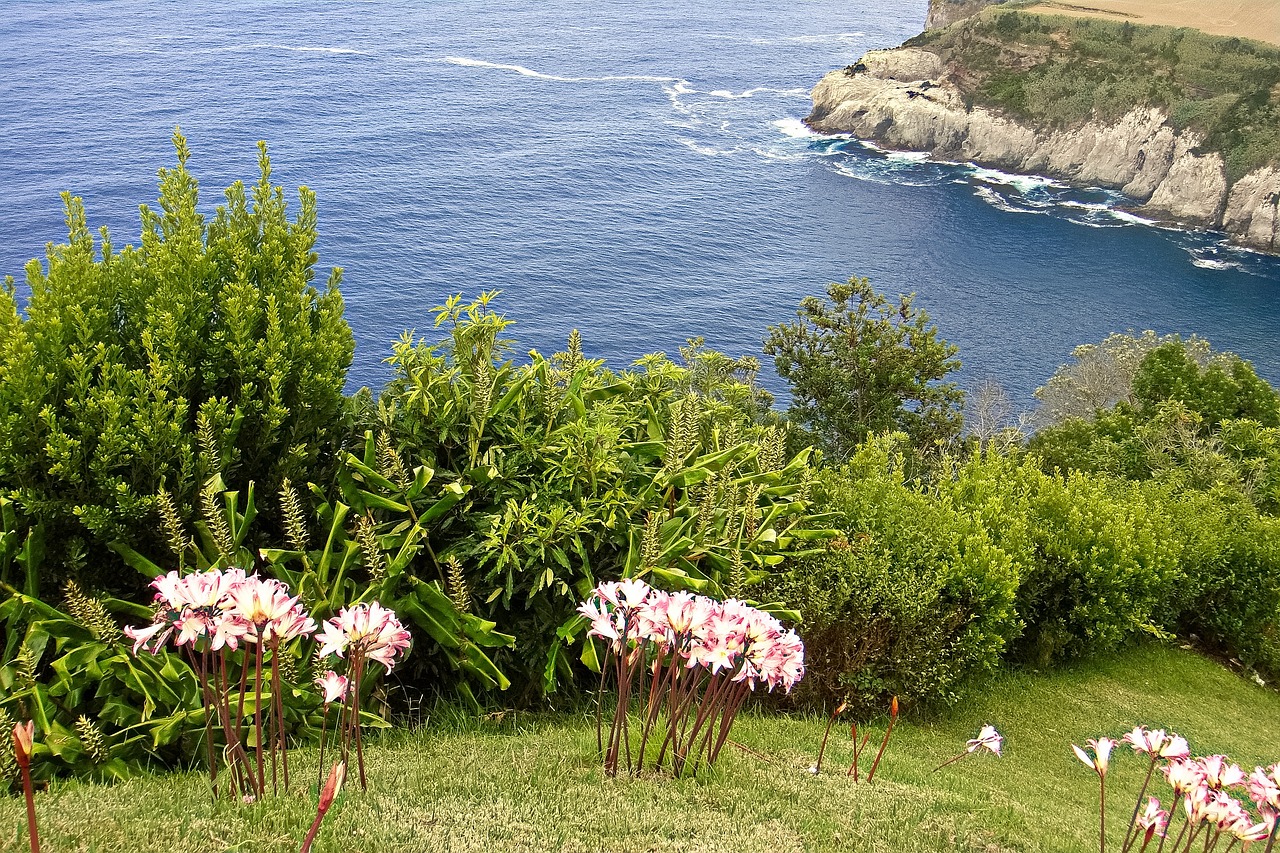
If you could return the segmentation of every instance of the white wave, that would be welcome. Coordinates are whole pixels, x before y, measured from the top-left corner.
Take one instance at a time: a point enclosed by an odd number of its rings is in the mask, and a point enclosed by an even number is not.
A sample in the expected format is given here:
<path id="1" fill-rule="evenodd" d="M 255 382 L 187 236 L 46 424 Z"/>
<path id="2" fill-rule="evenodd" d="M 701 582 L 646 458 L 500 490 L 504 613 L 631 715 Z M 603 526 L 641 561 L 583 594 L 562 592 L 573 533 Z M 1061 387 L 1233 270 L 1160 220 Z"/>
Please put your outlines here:
<path id="1" fill-rule="evenodd" d="M 1071 200 L 1064 200 L 1060 202 L 1061 206 L 1076 209 L 1093 211 L 1108 212 L 1112 210 L 1111 206 L 1105 203 L 1091 202 L 1082 202 Z"/>
<path id="2" fill-rule="evenodd" d="M 801 119 L 795 118 L 785 118 L 773 121 L 771 124 L 786 136 L 799 139 L 816 138 L 823 136 L 810 129 Z"/>
<path id="3" fill-rule="evenodd" d="M 1070 217 L 1066 217 L 1066 221 L 1082 226 L 1094 228 L 1117 228 L 1126 227 L 1121 223 L 1113 222 L 1107 223 Z"/>
<path id="4" fill-rule="evenodd" d="M 800 88 L 786 89 L 779 89 L 761 86 L 748 89 L 736 94 L 729 90 L 714 90 L 706 93 L 711 96 L 728 99 L 746 99 L 762 93 L 776 94 L 791 97 L 808 97 L 808 91 Z"/>
<path id="5" fill-rule="evenodd" d="M 1239 263 L 1228 261 L 1223 261 L 1200 257 L 1193 254 L 1191 261 L 1193 265 L 1199 268 L 1217 270 L 1242 269 L 1242 267 Z"/>
<path id="6" fill-rule="evenodd" d="M 986 168 L 970 163 L 971 177 L 976 180 L 995 185 L 1011 186 L 1021 193 L 1025 193 L 1038 188 L 1052 188 L 1065 189 L 1066 185 L 1051 178 L 1035 175 L 1020 175 L 1003 172 L 999 170 Z"/>
<path id="7" fill-rule="evenodd" d="M 836 164 L 834 168 L 837 173 L 858 180 L 884 185 L 918 187 L 934 186 L 938 183 L 935 178 L 927 177 L 923 180 L 917 180 L 922 174 L 919 170 L 893 164 L 889 161 L 863 160 L 850 160 Z"/>
<path id="8" fill-rule="evenodd" d="M 1124 210 L 1114 208 L 1109 210 L 1110 215 L 1116 219 L 1133 224 L 1151 226 L 1158 224 L 1156 220 L 1142 217 Z"/>
<path id="9" fill-rule="evenodd" d="M 691 85 L 685 80 L 675 77 L 647 75 L 611 75 L 582 77 L 557 75 L 540 72 L 521 65 L 493 62 L 468 57 L 446 56 L 441 61 L 458 66 L 509 71 L 527 77 L 555 82 L 574 83 L 613 82 L 642 82 L 667 84 L 674 83 L 676 93 L 686 93 L 692 91 Z"/>
<path id="10" fill-rule="evenodd" d="M 982 186 L 976 188 L 975 194 L 994 207 L 1005 212 L 1027 214 L 1046 214 L 1045 210 L 1030 209 L 1011 203 L 1008 199 L 989 187 Z"/>
<path id="11" fill-rule="evenodd" d="M 886 159 L 899 162 L 914 163 L 926 162 L 930 159 L 928 152 L 896 151 L 885 151 Z"/>
<path id="12" fill-rule="evenodd" d="M 805 160 L 808 156 L 807 152 L 799 152 L 795 151 L 787 152 L 755 147 L 749 149 L 758 156 L 771 160 L 789 162 L 796 162 Z"/>
<path id="13" fill-rule="evenodd" d="M 691 139 L 678 136 L 677 141 L 694 152 L 703 156 L 718 157 L 732 156 L 738 153 L 738 149 L 721 149 L 713 147 L 701 145 Z"/>

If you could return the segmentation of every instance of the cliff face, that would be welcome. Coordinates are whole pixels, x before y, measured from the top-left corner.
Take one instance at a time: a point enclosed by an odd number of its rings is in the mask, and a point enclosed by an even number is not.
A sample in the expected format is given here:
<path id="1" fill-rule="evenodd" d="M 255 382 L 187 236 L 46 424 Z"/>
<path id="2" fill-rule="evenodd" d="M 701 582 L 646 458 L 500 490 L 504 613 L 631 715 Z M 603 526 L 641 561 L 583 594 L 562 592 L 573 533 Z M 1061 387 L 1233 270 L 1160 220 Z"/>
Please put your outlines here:
<path id="1" fill-rule="evenodd" d="M 975 14 L 985 7 L 999 3 L 1005 0 L 930 0 L 925 25 L 926 30 L 942 29 L 957 21 Z"/>
<path id="2" fill-rule="evenodd" d="M 972 161 L 1011 171 L 1044 174 L 1076 183 L 1118 189 L 1140 204 L 1139 211 L 1159 219 L 1223 230 L 1239 243 L 1269 252 L 1280 252 L 1280 168 L 1270 166 L 1255 170 L 1229 186 L 1224 161 L 1218 153 L 1197 153 L 1202 139 L 1191 131 L 1176 132 L 1159 108 L 1136 107 L 1114 124 L 1090 122 L 1069 129 L 1047 130 L 1027 126 L 983 107 L 969 107 L 959 89 L 949 81 L 940 56 L 926 50 L 906 47 L 868 53 L 858 69 L 829 72 L 812 91 L 813 111 L 805 121 L 818 132 L 851 134 L 898 149 L 928 151 L 943 159 Z"/>

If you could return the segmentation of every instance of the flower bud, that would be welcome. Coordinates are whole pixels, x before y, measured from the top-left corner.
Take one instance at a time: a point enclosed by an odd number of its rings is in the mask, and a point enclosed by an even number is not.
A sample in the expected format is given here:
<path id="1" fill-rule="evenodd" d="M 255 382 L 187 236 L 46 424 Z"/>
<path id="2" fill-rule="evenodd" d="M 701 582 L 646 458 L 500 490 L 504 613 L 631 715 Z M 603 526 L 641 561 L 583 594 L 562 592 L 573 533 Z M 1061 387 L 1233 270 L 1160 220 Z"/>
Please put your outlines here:
<path id="1" fill-rule="evenodd" d="M 20 723 L 15 725 L 12 734 L 16 759 L 21 767 L 25 768 L 29 766 L 33 746 L 34 734 L 34 721 L 29 721 L 24 724 Z"/>
<path id="2" fill-rule="evenodd" d="M 339 762 L 333 766 L 320 795 L 318 811 L 322 814 L 328 810 L 342 787 L 345 779 L 345 762 Z"/>

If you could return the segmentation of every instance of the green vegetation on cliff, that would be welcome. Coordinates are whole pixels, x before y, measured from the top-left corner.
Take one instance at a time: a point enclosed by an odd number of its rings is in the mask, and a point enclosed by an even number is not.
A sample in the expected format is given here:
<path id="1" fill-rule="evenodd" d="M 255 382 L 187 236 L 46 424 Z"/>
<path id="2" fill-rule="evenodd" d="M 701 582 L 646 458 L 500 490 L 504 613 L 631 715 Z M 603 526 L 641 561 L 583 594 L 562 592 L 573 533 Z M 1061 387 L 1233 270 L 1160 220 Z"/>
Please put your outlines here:
<path id="1" fill-rule="evenodd" d="M 1032 14 L 1013 4 L 990 9 L 947 28 L 923 33 L 906 44 L 938 52 L 972 104 L 994 108 L 1043 126 L 1064 127 L 1091 119 L 1116 120 L 1137 105 L 1147 104 L 1165 109 L 1175 128 L 1195 130 L 1204 136 L 1203 150 L 1222 153 L 1231 182 L 1258 167 L 1280 160 L 1280 49 L 1248 40 L 1210 35 L 1188 28 L 1137 26 L 1127 22 Z"/>

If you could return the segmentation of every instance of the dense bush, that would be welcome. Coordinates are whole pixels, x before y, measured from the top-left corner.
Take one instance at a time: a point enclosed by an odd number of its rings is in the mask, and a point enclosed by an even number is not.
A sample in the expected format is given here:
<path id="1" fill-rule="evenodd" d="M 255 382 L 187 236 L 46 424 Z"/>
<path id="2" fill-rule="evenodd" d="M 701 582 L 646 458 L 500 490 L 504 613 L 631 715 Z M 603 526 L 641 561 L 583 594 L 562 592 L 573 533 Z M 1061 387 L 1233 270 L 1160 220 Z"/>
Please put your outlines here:
<path id="1" fill-rule="evenodd" d="M 1128 390 L 1096 396 L 1109 404 L 1089 410 L 1079 382 L 1067 381 L 1085 371 L 1061 372 L 1040 392 L 1049 426 L 1033 436 L 1028 445 L 1049 470 L 1077 470 L 1103 472 L 1134 480 L 1156 480 L 1202 490 L 1227 484 L 1249 495 L 1256 505 L 1271 514 L 1280 508 L 1280 396 L 1244 361 L 1231 353 L 1213 353 L 1205 341 L 1166 340 L 1143 351 L 1125 348 L 1135 364 L 1124 383 Z M 1143 339 L 1127 338 L 1132 342 L 1157 340 L 1150 333 Z"/>
<path id="2" fill-rule="evenodd" d="M 864 708 L 879 707 L 893 694 L 905 701 L 951 699 L 966 676 L 995 667 L 1021 627 L 1013 608 L 1018 579 L 1011 560 L 972 519 L 929 491 L 918 489 L 903 479 L 905 435 L 878 437 L 865 443 L 843 468 L 822 472 L 819 494 L 834 523 L 847 533 L 824 553 L 798 563 L 776 581 L 778 593 L 804 613 L 802 632 L 808 649 L 809 673 L 800 686 L 800 698 L 828 702 L 847 701 Z"/>
<path id="3" fill-rule="evenodd" d="M 1204 645 L 1272 677 L 1280 673 L 1277 638 L 1280 627 L 1280 524 L 1257 508 L 1244 491 L 1229 484 L 1196 489 L 1172 480 L 1135 481 L 1099 472 L 1048 473 L 1035 456 L 989 450 L 947 462 L 928 480 L 905 478 L 886 438 L 866 442 L 846 467 L 822 472 L 820 497 L 846 535 L 821 555 L 797 562 L 775 580 L 779 595 L 805 613 L 802 634 L 809 646 L 811 669 L 800 698 L 828 702 L 846 699 L 872 703 L 893 692 L 909 699 L 948 699 L 964 676 L 1004 660 L 1041 666 L 1115 647 L 1139 637 L 1195 636 Z"/>
<path id="4" fill-rule="evenodd" d="M 488 295 L 469 305 L 453 299 L 437 313 L 445 335 L 435 344 L 406 337 L 393 348 L 394 377 L 365 417 L 380 441 L 383 478 L 401 480 L 408 466 L 425 465 L 456 486 L 457 503 L 433 522 L 426 549 L 413 568 L 420 578 L 450 578 L 456 601 L 518 638 L 515 650 L 498 658 L 526 697 L 551 688 L 573 672 L 565 648 L 581 628 L 573 618 L 576 606 L 600 580 L 642 575 L 665 589 L 688 588 L 718 597 L 752 597 L 752 588 L 787 554 L 824 535 L 809 519 L 810 450 L 789 454 L 784 430 L 768 423 L 767 402 L 751 383 L 758 364 L 705 350 L 697 340 L 683 350 L 679 364 L 658 353 L 639 360 L 638 369 L 615 373 L 583 355 L 576 332 L 565 352 L 517 366 L 505 358 L 511 344 L 503 337 L 510 321 L 488 308 Z M 411 522 L 400 509 L 373 506 L 372 515 L 390 524 Z"/>
<path id="5" fill-rule="evenodd" d="M 50 247 L 45 265 L 33 260 L 27 267 L 28 297 L 20 314 L 21 297 L 9 278 L 0 307 L 0 485 L 17 511 L 7 542 L 12 552 L 25 518 L 46 548 L 44 588 L 51 590 L 70 574 L 114 590 L 136 586 L 139 577 L 111 559 L 104 546 L 121 541 L 143 550 L 157 547 L 156 495 L 164 490 L 179 506 L 193 506 L 205 481 L 216 473 L 240 488 L 251 480 L 272 491 L 286 478 L 318 477 L 340 432 L 345 374 L 354 350 L 335 271 L 322 293 L 313 286 L 317 213 L 313 193 L 302 187 L 298 216 L 290 222 L 282 190 L 272 185 L 265 146 L 260 153 L 260 180 L 249 191 L 237 181 L 211 219 L 200 212 L 197 182 L 187 169 L 188 151 L 182 135 L 174 135 L 178 166 L 161 171 L 158 209 L 143 206 L 141 243 L 116 251 L 104 229 L 96 246 L 80 200 L 66 195 L 68 243 Z"/>
<path id="6" fill-rule="evenodd" d="M 1137 486 L 1107 477 L 1074 473 L 1066 477 L 1044 474 L 1033 460 L 983 453 L 959 465 L 941 488 L 958 509 L 971 514 L 1012 559 L 1019 577 L 1017 611 L 1027 627 L 1018 647 L 1019 656 L 1041 664 L 1060 658 L 1112 647 L 1137 633 L 1155 630 L 1169 618 L 1162 609 L 1179 579 L 1177 552 L 1163 536 L 1168 524 L 1166 513 Z"/>

